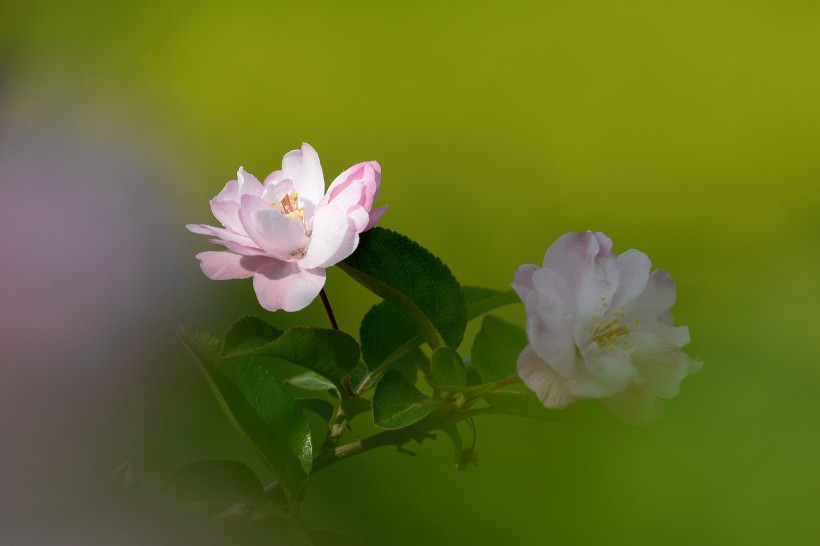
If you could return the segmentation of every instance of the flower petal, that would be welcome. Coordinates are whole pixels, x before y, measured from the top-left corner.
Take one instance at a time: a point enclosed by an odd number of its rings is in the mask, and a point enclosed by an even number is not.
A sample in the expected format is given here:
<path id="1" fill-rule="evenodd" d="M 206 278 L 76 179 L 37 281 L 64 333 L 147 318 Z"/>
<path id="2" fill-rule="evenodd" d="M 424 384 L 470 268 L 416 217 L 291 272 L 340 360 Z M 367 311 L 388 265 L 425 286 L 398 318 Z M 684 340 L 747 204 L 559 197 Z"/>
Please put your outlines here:
<path id="1" fill-rule="evenodd" d="M 215 198 L 210 201 L 211 210 L 214 216 L 225 228 L 235 231 L 242 231 L 241 222 L 240 224 L 238 216 L 239 202 L 231 200 L 221 200 Z"/>
<path id="2" fill-rule="evenodd" d="M 251 174 L 246 172 L 243 167 L 240 167 L 237 173 L 237 179 L 229 181 L 220 193 L 210 201 L 211 210 L 214 215 L 220 222 L 225 227 L 230 230 L 241 233 L 243 232 L 238 215 L 239 203 L 242 196 L 246 194 L 258 196 L 262 194 L 262 186 L 258 180 Z"/>
<path id="3" fill-rule="evenodd" d="M 619 276 L 618 288 L 613 295 L 612 300 L 611 309 L 617 309 L 632 304 L 641 294 L 644 290 L 648 281 L 651 262 L 646 254 L 634 249 L 630 249 L 618 256 L 616 260 L 618 268 Z"/>
<path id="4" fill-rule="evenodd" d="M 376 162 L 365 162 L 353 166 L 346 170 L 335 179 L 328 188 L 324 201 L 345 210 L 357 205 L 363 207 L 369 212 L 378 193 L 381 176 L 380 165 Z"/>
<path id="5" fill-rule="evenodd" d="M 262 185 L 255 176 L 245 171 L 243 167 L 240 167 L 237 172 L 238 188 L 238 198 L 240 198 L 244 195 L 249 195 L 260 196 L 263 189 Z"/>
<path id="6" fill-rule="evenodd" d="M 247 236 L 236 233 L 230 230 L 202 224 L 189 224 L 185 227 L 193 233 L 211 236 L 216 238 L 213 242 L 227 246 L 237 253 L 247 255 L 254 255 L 263 252 L 258 247 L 254 241 Z"/>
<path id="7" fill-rule="evenodd" d="M 645 288 L 643 292 L 635 302 L 630 313 L 632 317 L 642 320 L 655 320 L 662 316 L 669 310 L 676 300 L 676 283 L 668 273 L 662 269 L 658 269 L 651 273 Z"/>
<path id="8" fill-rule="evenodd" d="M 566 379 L 552 369 L 548 363 L 542 359 L 528 344 L 519 356 L 517 363 L 518 373 L 522 380 L 531 390 L 535 392 L 544 406 L 555 409 L 564 408 L 578 399 L 566 389 Z"/>
<path id="9" fill-rule="evenodd" d="M 289 218 L 261 198 L 246 195 L 242 197 L 240 212 L 240 219 L 245 230 L 257 245 L 273 257 L 283 261 L 294 261 L 294 255 L 299 253 L 307 246 L 308 240 L 302 224 L 299 220 Z"/>
<path id="10" fill-rule="evenodd" d="M 318 207 L 313 218 L 312 232 L 305 256 L 299 262 L 300 267 L 307 269 L 319 267 L 328 267 L 341 261 L 353 253 L 358 245 L 359 241 L 359 234 L 353 221 L 346 213 L 335 207 L 326 205 Z"/>
<path id="11" fill-rule="evenodd" d="M 703 365 L 689 357 L 676 345 L 656 335 L 644 333 L 635 333 L 630 338 L 630 344 L 634 344 L 635 348 L 632 357 L 633 362 L 648 383 L 652 393 L 662 398 L 670 399 L 678 395 L 681 381 L 687 376 L 700 370 Z"/>
<path id="12" fill-rule="evenodd" d="M 594 345 L 582 348 L 583 359 L 579 359 L 580 364 L 577 368 L 574 378 L 568 382 L 568 389 L 577 396 L 587 398 L 602 398 L 611 396 L 626 389 L 638 376 L 637 370 L 633 364 L 629 353 L 620 347 L 608 347 L 603 350 Z"/>
<path id="13" fill-rule="evenodd" d="M 680 326 L 676 327 L 671 325 L 660 322 L 647 321 L 640 321 L 633 329 L 637 332 L 654 334 L 672 343 L 678 347 L 682 347 L 686 345 L 690 342 L 690 336 L 688 327 L 684 326 Z"/>
<path id="14" fill-rule="evenodd" d="M 586 232 L 565 233 L 548 250 L 544 260 L 544 267 L 556 271 L 565 278 L 571 291 L 576 297 L 576 338 L 581 339 L 584 335 L 585 328 L 592 321 L 594 314 L 605 312 L 618 285 L 618 271 L 615 258 L 611 251 L 612 243 L 603 233 Z"/>
<path id="15" fill-rule="evenodd" d="M 280 309 L 290 312 L 298 311 L 308 306 L 320 292 L 325 282 L 325 269 L 303 270 L 295 263 L 290 263 L 272 260 L 256 269 L 253 282 L 255 292 L 260 303 L 264 308 L 270 311 L 276 311 Z"/>
<path id="16" fill-rule="evenodd" d="M 254 274 L 253 270 L 246 267 L 248 264 L 247 261 L 244 267 L 242 261 L 244 257 L 229 251 L 207 251 L 196 254 L 196 258 L 200 260 L 200 266 L 203 272 L 209 279 L 216 280 L 223 280 L 249 278 Z"/>
<path id="17" fill-rule="evenodd" d="M 528 296 L 534 289 L 532 281 L 532 277 L 535 271 L 539 269 L 537 266 L 530 264 L 525 264 L 518 267 L 511 285 L 516 292 L 523 303 L 526 303 Z"/>
<path id="18" fill-rule="evenodd" d="M 301 149 L 289 152 L 283 157 L 282 166 L 283 177 L 293 181 L 295 191 L 299 194 L 300 201 L 304 202 L 306 216 L 310 217 L 324 194 L 325 183 L 322 169 L 317 152 L 308 143 L 303 143 Z"/>
<path id="19" fill-rule="evenodd" d="M 286 194 L 291 194 L 294 190 L 293 181 L 289 179 L 272 179 L 270 175 L 266 180 L 263 192 L 261 197 L 266 202 L 273 204 L 280 203 Z M 277 171 L 276 172 L 281 173 L 281 171 Z"/>
<path id="20" fill-rule="evenodd" d="M 387 205 L 371 210 L 368 223 L 363 231 L 366 231 L 374 227 L 376 223 L 380 220 L 381 216 L 387 211 L 388 207 Z"/>
<path id="21" fill-rule="evenodd" d="M 530 292 L 525 303 L 527 311 L 527 335 L 533 350 L 557 372 L 568 378 L 573 376 L 576 363 L 576 347 L 573 333 L 572 310 L 567 304 L 569 290 L 564 279 L 557 272 L 547 269 L 538 269 L 533 274 L 531 280 L 534 290 Z"/>

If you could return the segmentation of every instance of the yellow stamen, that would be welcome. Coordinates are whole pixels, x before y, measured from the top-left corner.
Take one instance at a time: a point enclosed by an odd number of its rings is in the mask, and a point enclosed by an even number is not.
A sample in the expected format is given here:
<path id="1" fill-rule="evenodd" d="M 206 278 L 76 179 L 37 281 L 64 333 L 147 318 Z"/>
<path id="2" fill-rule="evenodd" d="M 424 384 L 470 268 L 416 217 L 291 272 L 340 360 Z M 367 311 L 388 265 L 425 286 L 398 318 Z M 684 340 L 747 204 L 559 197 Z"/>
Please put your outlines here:
<path id="1" fill-rule="evenodd" d="M 618 309 L 610 315 L 610 320 L 599 320 L 594 324 L 590 334 L 591 340 L 601 347 L 612 344 L 619 343 L 625 337 L 629 335 L 631 330 L 628 326 L 621 326 L 620 323 L 624 316 L 623 309 Z"/>

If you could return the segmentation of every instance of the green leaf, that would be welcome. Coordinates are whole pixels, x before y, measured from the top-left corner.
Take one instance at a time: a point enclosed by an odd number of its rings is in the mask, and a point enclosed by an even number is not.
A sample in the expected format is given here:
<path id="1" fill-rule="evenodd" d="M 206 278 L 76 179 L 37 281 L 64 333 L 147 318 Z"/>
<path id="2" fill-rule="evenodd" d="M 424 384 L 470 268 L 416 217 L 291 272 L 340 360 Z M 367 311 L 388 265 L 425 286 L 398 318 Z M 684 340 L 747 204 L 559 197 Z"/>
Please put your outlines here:
<path id="1" fill-rule="evenodd" d="M 368 369 L 372 371 L 387 361 L 394 361 L 407 352 L 404 346 L 407 342 L 416 338 L 417 334 L 416 330 L 401 311 L 389 301 L 383 301 L 371 308 L 362 320 L 360 331 L 362 357 Z M 401 353 L 397 352 L 401 349 Z"/>
<path id="2" fill-rule="evenodd" d="M 426 374 L 430 369 L 430 359 L 419 347 L 415 347 L 401 357 L 391 363 L 390 368 L 399 371 L 411 384 L 415 384 L 418 378 L 418 371 L 423 370 Z"/>
<path id="3" fill-rule="evenodd" d="M 235 358 L 245 356 L 262 356 L 278 358 L 313 371 L 333 382 L 340 390 L 344 390 L 343 379 L 359 362 L 359 346 L 351 336 L 343 332 L 331 329 L 299 327 L 293 327 L 282 333 L 260 319 L 253 317 L 246 317 L 233 326 L 226 335 L 226 342 L 221 355 L 225 358 Z M 266 332 L 269 338 L 266 342 L 264 336 Z"/>
<path id="4" fill-rule="evenodd" d="M 240 434 L 255 448 L 262 459 L 271 469 L 281 484 L 289 500 L 293 500 L 306 481 L 312 466 L 312 442 L 307 418 L 287 392 L 282 384 L 271 375 L 267 368 L 253 357 L 221 358 L 219 340 L 210 334 L 190 331 L 180 327 L 178 333 L 200 365 L 223 411 Z"/>
<path id="5" fill-rule="evenodd" d="M 233 504 L 238 502 L 266 509 L 264 489 L 261 483 L 253 471 L 241 462 L 230 460 L 209 460 L 189 463 L 172 474 L 161 486 L 162 491 L 178 499 L 188 502 L 207 502 Z"/>
<path id="6" fill-rule="evenodd" d="M 329 423 L 333 417 L 335 408 L 333 404 L 328 400 L 315 398 L 298 398 L 296 401 L 297 406 L 301 408 L 312 412 L 318 415 L 321 419 L 327 423 Z"/>
<path id="7" fill-rule="evenodd" d="M 492 382 L 501 380 L 516 374 L 518 357 L 528 342 L 526 333 L 520 327 L 487 314 L 483 319 L 481 328 L 474 341 L 471 354 L 471 361 L 474 368 L 484 382 Z"/>
<path id="8" fill-rule="evenodd" d="M 285 380 L 285 383 L 301 389 L 313 391 L 336 391 L 336 385 L 324 377 L 312 371 L 307 372 L 291 377 Z"/>
<path id="9" fill-rule="evenodd" d="M 404 357 L 423 341 L 405 315 L 389 301 L 384 301 L 372 307 L 363 320 L 360 330 L 360 337 L 362 345 L 362 355 L 369 371 L 375 370 L 379 367 L 385 368 Z M 482 314 L 502 306 L 519 302 L 518 297 L 513 290 L 504 291 L 468 286 L 463 286 L 462 290 L 467 306 L 467 321 L 472 320 Z"/>
<path id="10" fill-rule="evenodd" d="M 598 420 L 588 414 L 573 408 L 561 409 L 549 409 L 542 405 L 534 393 L 513 391 L 501 391 L 485 394 L 483 397 L 490 407 L 499 413 L 530 418 L 547 421 L 590 426 L 594 426 L 599 424 Z"/>
<path id="11" fill-rule="evenodd" d="M 446 265 L 428 251 L 405 236 L 383 228 L 376 227 L 362 234 L 358 248 L 352 255 L 338 265 L 353 278 L 374 293 L 391 302 L 402 311 L 421 336 L 433 349 L 445 344 L 454 348 L 460 344 L 466 327 L 466 304 L 459 284 Z"/>
<path id="12" fill-rule="evenodd" d="M 374 422 L 377 426 L 387 429 L 398 429 L 414 424 L 435 411 L 442 405 L 443 401 L 429 399 L 406 380 L 399 371 L 388 370 L 379 381 L 376 386 L 372 403 Z"/>
<path id="13" fill-rule="evenodd" d="M 428 380 L 431 385 L 436 388 L 447 391 L 459 390 L 467 385 L 467 372 L 462 359 L 458 352 L 448 347 L 440 347 L 433 352 L 430 372 L 428 376 Z"/>
<path id="14" fill-rule="evenodd" d="M 500 307 L 520 302 L 520 299 L 514 290 L 510 290 L 500 291 L 491 289 L 469 286 L 463 286 L 462 288 L 467 306 L 467 320 L 470 321 L 481 315 L 491 311 Z"/>
<path id="15" fill-rule="evenodd" d="M 257 350 L 280 337 L 283 331 L 254 316 L 245 316 L 232 325 L 226 334 L 224 339 L 222 353 L 222 357 L 231 357 L 252 354 Z"/>

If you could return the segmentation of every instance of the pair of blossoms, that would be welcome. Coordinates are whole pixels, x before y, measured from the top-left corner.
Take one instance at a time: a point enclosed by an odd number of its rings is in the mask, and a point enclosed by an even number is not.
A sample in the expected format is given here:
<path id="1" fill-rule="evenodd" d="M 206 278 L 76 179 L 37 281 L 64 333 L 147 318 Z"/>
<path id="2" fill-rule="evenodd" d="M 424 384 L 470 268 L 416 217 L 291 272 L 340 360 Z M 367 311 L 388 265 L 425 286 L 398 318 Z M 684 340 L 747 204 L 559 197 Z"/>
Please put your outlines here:
<path id="1" fill-rule="evenodd" d="M 644 253 L 631 249 L 615 257 L 611 240 L 601 233 L 580 232 L 564 234 L 548 249 L 541 267 L 522 264 L 511 283 L 526 307 L 528 344 L 517 360 L 519 376 L 547 408 L 564 408 L 581 399 L 597 399 L 615 415 L 633 422 L 652 421 L 660 415 L 662 400 L 676 397 L 682 379 L 701 368 L 680 349 L 690 341 L 688 327 L 674 326 L 670 309 L 676 298 L 676 283 L 663 269 L 650 272 L 651 262 Z M 325 269 L 347 258 L 358 246 L 360 234 L 375 225 L 387 207 L 372 208 L 380 186 L 381 171 L 378 162 L 358 163 L 337 176 L 327 189 L 318 155 L 312 147 L 307 144 L 283 156 L 282 169 L 271 173 L 262 183 L 240 167 L 238 175 L 210 203 L 213 214 L 223 226 L 187 225 L 189 231 L 213 237 L 210 241 L 224 246 L 227 250 L 198 253 L 204 275 L 213 280 L 251 278 L 260 304 L 268 310 L 299 311 L 311 303 L 324 287 Z"/>

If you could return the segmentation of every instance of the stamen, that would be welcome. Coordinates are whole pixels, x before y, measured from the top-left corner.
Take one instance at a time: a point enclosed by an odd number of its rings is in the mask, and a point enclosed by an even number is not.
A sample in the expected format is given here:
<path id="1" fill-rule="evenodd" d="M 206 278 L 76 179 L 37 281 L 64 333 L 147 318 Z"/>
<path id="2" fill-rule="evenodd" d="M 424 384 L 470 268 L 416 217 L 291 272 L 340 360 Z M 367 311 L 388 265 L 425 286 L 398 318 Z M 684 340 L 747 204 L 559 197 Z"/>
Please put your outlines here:
<path id="1" fill-rule="evenodd" d="M 622 338 L 628 336 L 631 331 L 629 327 L 620 325 L 621 321 L 624 317 L 624 310 L 621 308 L 613 312 L 610 316 L 610 320 L 600 320 L 595 323 L 590 333 L 591 340 L 601 347 L 622 341 Z"/>
<path id="2" fill-rule="evenodd" d="M 305 217 L 305 211 L 304 207 L 298 207 L 298 202 L 299 196 L 297 192 L 291 192 L 290 194 L 286 194 L 279 203 L 272 203 L 280 212 L 290 219 L 300 221 L 307 230 L 304 219 Z"/>
<path id="3" fill-rule="evenodd" d="M 284 213 L 288 215 L 294 212 L 296 212 L 298 204 L 298 192 L 293 192 L 290 194 L 286 194 L 281 201 L 282 209 Z"/>

